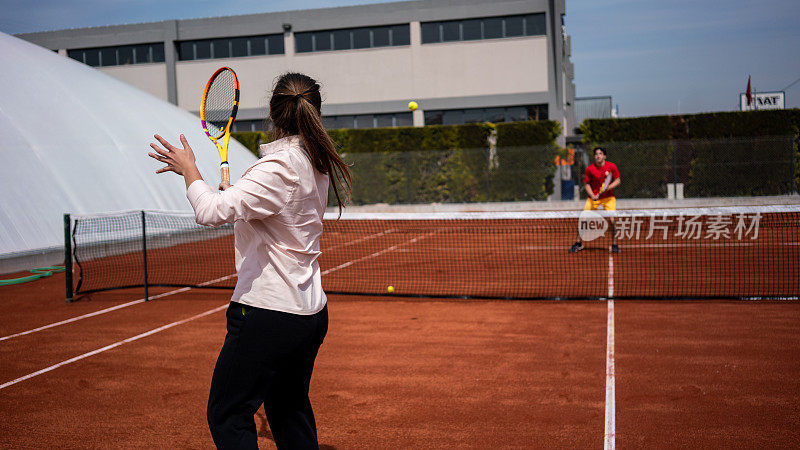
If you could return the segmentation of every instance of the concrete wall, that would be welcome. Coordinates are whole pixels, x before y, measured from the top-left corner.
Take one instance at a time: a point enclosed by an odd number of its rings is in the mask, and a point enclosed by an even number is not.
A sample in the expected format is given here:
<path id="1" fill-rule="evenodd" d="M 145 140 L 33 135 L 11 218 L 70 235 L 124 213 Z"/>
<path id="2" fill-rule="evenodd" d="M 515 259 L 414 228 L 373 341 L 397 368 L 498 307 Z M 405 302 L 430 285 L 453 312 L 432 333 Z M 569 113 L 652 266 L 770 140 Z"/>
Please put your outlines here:
<path id="1" fill-rule="evenodd" d="M 162 63 L 160 64 L 143 64 L 102 67 L 96 68 L 100 71 L 147 92 L 163 100 L 168 101 L 167 80 L 167 65 Z"/>
<path id="2" fill-rule="evenodd" d="M 159 42 L 164 42 L 166 60 L 164 64 L 104 67 L 99 70 L 196 113 L 203 87 L 212 72 L 224 64 L 233 67 L 240 79 L 242 93 L 239 119 L 260 119 L 265 116 L 269 90 L 278 75 L 287 71 L 303 71 L 322 82 L 324 99 L 323 115 L 383 113 L 406 111 L 407 101 L 416 100 L 420 106 L 414 120 L 421 119 L 423 110 L 491 107 L 547 103 L 551 119 L 561 122 L 567 132 L 571 132 L 574 86 L 568 72 L 571 66 L 561 22 L 565 7 L 564 0 L 418 0 L 345 7 L 110 26 L 25 34 L 19 37 L 51 49 L 68 49 Z M 547 35 L 539 36 L 427 44 L 420 44 L 420 22 L 533 13 L 546 12 Z M 294 32 L 396 24 L 410 23 L 411 46 L 294 54 Z M 286 54 L 200 61 L 176 61 L 176 42 L 185 40 L 283 33 Z M 284 24 L 291 25 L 291 32 L 284 32 Z"/>
<path id="3" fill-rule="evenodd" d="M 526 93 L 548 93 L 548 79 L 546 37 L 526 37 L 500 40 L 431 44 L 424 45 L 296 54 L 178 62 L 176 66 L 178 85 L 178 106 L 191 111 L 199 110 L 199 98 L 209 74 L 221 66 L 227 65 L 235 70 L 239 79 L 242 93 L 241 110 L 265 107 L 269 91 L 276 77 L 287 71 L 297 71 L 308 74 L 322 83 L 326 105 L 343 113 L 343 105 L 390 102 L 395 107 L 381 112 L 404 111 L 409 100 L 417 100 L 422 109 L 437 104 L 428 100 L 462 97 L 498 96 L 496 105 L 487 105 L 484 101 L 474 107 L 505 106 L 517 102 L 504 96 Z M 360 108 L 353 108 L 351 113 L 358 113 Z"/>

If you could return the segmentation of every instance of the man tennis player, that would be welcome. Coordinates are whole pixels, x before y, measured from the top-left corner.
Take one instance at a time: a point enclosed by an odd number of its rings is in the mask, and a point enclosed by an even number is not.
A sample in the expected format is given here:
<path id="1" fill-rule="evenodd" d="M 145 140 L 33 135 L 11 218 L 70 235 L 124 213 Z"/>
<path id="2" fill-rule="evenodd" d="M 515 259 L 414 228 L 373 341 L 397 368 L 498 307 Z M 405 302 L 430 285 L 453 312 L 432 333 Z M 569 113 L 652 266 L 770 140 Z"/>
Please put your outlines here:
<path id="1" fill-rule="evenodd" d="M 621 184 L 621 180 L 619 170 L 615 164 L 606 160 L 606 150 L 601 147 L 595 147 L 593 150 L 594 163 L 587 167 L 584 177 L 584 188 L 588 196 L 584 210 L 597 210 L 601 205 L 605 211 L 616 211 L 616 201 L 613 189 L 617 187 Z M 610 219 L 610 228 L 612 240 L 611 251 L 614 253 L 619 253 L 619 248 L 615 241 L 614 230 L 614 220 L 612 216 Z M 578 241 L 569 249 L 570 253 L 574 253 L 583 249 L 583 243 L 579 234 Z"/>

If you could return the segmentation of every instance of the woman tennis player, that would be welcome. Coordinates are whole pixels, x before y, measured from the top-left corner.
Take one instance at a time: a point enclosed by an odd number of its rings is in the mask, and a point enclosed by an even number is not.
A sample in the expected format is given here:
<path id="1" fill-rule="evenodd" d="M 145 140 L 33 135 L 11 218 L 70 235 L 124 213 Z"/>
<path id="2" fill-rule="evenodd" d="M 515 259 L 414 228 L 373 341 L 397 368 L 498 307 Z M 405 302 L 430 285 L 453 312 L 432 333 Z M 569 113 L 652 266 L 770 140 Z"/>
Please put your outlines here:
<path id="1" fill-rule="evenodd" d="M 193 152 L 184 136 L 179 137 L 183 146 L 174 146 L 156 134 L 161 146 L 151 142 L 154 151 L 148 155 L 165 164 L 157 173 L 174 172 L 185 177 L 188 198 L 195 212 L 197 224 L 213 226 L 234 222 L 237 284 L 227 311 L 227 333 L 213 373 L 207 412 L 208 423 L 215 443 L 219 448 L 257 448 L 257 432 L 253 416 L 262 403 L 277 447 L 281 449 L 318 448 L 315 420 L 308 396 L 309 385 L 316 356 L 327 330 L 328 316 L 317 258 L 321 252 L 319 244 L 331 173 L 335 182 L 334 190 L 340 210 L 350 192 L 350 173 L 324 129 L 320 116 L 321 98 L 318 84 L 305 74 L 289 73 L 280 77 L 273 90 L 270 102 L 270 118 L 274 125 L 275 141 L 260 147 L 261 157 L 233 186 L 220 184 L 220 193 L 204 182 L 196 166 Z"/>

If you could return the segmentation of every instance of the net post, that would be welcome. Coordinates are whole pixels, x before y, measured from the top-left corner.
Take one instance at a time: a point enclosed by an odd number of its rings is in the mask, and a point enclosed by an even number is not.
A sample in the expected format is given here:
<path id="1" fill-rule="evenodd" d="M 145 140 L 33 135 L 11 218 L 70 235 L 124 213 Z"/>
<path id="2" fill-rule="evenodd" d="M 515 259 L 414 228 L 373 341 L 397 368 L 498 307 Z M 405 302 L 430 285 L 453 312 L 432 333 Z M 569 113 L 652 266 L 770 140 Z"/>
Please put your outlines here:
<path id="1" fill-rule="evenodd" d="M 146 237 L 146 219 L 145 212 L 143 209 L 141 212 L 142 238 L 142 245 L 143 267 L 143 277 L 144 297 L 145 301 L 149 301 L 148 286 L 147 254 Z"/>
<path id="2" fill-rule="evenodd" d="M 66 289 L 66 302 L 70 304 L 73 300 L 72 254 L 71 237 L 71 218 L 70 214 L 66 213 L 63 215 L 64 221 L 64 258 Z"/>

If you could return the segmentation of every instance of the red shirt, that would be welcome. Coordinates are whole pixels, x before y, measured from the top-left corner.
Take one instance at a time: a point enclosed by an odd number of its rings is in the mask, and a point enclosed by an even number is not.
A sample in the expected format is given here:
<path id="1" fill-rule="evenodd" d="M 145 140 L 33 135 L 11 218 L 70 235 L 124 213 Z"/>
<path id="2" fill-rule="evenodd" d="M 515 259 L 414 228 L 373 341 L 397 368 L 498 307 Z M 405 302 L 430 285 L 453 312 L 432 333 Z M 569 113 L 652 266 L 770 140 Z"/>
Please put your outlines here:
<path id="1" fill-rule="evenodd" d="M 606 176 L 610 173 L 612 176 L 611 182 L 621 177 L 618 169 L 615 164 L 614 164 L 605 160 L 604 165 L 598 168 L 596 164 L 592 163 L 586 168 L 584 179 L 584 183 L 589 184 L 596 196 L 605 181 Z M 598 196 L 598 198 L 614 197 L 614 191 L 609 189 L 608 189 Z"/>

